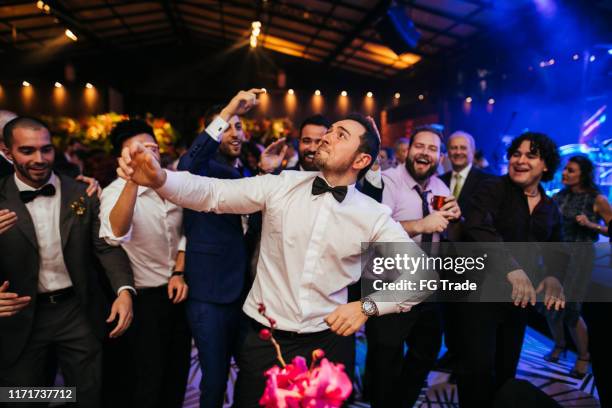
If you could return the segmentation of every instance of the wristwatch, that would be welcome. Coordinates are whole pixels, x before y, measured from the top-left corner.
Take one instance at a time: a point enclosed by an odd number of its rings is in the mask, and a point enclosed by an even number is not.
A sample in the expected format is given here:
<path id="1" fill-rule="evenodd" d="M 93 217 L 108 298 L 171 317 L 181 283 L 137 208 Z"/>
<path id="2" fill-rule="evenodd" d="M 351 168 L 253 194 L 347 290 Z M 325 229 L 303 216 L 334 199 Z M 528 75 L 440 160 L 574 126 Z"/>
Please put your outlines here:
<path id="1" fill-rule="evenodd" d="M 364 297 L 366 298 L 361 299 L 361 309 L 363 313 L 367 316 L 378 316 L 378 309 L 374 301 L 369 297 Z"/>
<path id="2" fill-rule="evenodd" d="M 171 277 L 178 276 L 183 276 L 184 274 L 184 272 L 182 271 L 173 271 L 171 275 Z"/>

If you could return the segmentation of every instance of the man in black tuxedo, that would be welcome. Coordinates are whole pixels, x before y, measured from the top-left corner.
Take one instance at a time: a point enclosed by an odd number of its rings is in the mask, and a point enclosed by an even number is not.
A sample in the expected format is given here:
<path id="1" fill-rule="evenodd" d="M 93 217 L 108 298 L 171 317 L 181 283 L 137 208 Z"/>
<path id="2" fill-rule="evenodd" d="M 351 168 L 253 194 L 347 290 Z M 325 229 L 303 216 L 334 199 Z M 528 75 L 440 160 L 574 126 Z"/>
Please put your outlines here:
<path id="1" fill-rule="evenodd" d="M 8 175 L 13 173 L 13 166 L 11 162 L 6 155 L 6 148 L 3 137 L 3 129 L 6 123 L 18 116 L 14 113 L 9 111 L 4 110 L 0 110 L 0 178 Z"/>
<path id="2" fill-rule="evenodd" d="M 55 351 L 66 385 L 77 387 L 76 398 L 81 406 L 96 407 L 100 404 L 101 352 L 101 340 L 105 331 L 104 322 L 118 321 L 109 336 L 116 337 L 126 331 L 132 321 L 132 305 L 131 294 L 134 284 L 128 258 L 121 248 L 108 246 L 99 236 L 98 199 L 96 195 L 89 197 L 86 193 L 86 186 L 64 176 L 58 176 L 52 171 L 55 153 L 48 128 L 39 119 L 20 117 L 6 123 L 4 137 L 10 159 L 14 164 L 15 173 L 0 179 L 0 208 L 16 214 L 9 225 L 0 226 L 0 329 L 0 386 L 46 386 L 45 365 L 51 350 Z M 113 303 L 110 314 L 107 319 L 97 269 L 101 264 L 117 297 Z"/>

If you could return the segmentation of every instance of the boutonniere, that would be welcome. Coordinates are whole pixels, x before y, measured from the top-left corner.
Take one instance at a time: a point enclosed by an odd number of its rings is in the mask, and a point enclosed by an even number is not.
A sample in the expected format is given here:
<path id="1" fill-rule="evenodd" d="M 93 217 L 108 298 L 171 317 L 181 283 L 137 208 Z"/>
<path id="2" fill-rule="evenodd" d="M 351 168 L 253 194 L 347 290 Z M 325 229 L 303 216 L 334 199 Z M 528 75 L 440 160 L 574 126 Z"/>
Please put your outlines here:
<path id="1" fill-rule="evenodd" d="M 76 215 L 81 216 L 85 214 L 86 210 L 85 201 L 84 197 L 81 196 L 79 199 L 71 203 L 70 206 L 73 211 Z"/>

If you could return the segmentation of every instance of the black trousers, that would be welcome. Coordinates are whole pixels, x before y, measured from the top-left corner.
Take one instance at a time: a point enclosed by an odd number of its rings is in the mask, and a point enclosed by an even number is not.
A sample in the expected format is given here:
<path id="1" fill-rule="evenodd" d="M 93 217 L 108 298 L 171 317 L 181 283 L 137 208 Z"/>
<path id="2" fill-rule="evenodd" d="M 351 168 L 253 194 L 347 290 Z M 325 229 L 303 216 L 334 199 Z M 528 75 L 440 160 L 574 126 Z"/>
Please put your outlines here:
<path id="1" fill-rule="evenodd" d="M 56 360 L 63 374 L 65 386 L 71 386 L 76 387 L 77 404 L 81 407 L 100 407 L 101 373 L 101 343 L 94 335 L 89 322 L 82 309 L 76 296 L 55 304 L 37 304 L 35 312 L 31 336 L 22 353 L 14 365 L 0 370 L 0 386 L 48 386 L 49 382 L 47 366 L 49 359 L 49 353 L 55 353 Z M 45 405 L 39 404 L 16 403 L 2 406 L 21 408 Z"/>
<path id="2" fill-rule="evenodd" d="M 239 369 L 234 398 L 234 407 L 243 408 L 259 407 L 259 401 L 265 388 L 266 379 L 263 373 L 275 365 L 280 365 L 277 359 L 275 349 L 270 341 L 264 341 L 259 338 L 259 330 L 263 327 L 251 319 L 247 332 L 245 340 L 239 353 L 238 363 Z M 331 362 L 344 364 L 346 373 L 353 380 L 355 353 L 355 343 L 354 336 L 339 336 L 328 330 L 322 332 L 301 334 L 276 331 L 274 336 L 281 348 L 284 360 L 287 364 L 296 356 L 303 356 L 310 366 L 312 351 L 319 348 L 325 350 L 325 357 Z"/>
<path id="3" fill-rule="evenodd" d="M 527 309 L 523 309 L 510 303 L 456 303 L 457 322 L 461 329 L 457 333 L 457 339 L 459 346 L 459 364 L 456 372 L 460 406 L 464 408 L 483 407 L 492 407 L 496 392 L 509 380 L 515 377 L 523 342 L 527 321 Z"/>
<path id="4" fill-rule="evenodd" d="M 453 366 L 444 367 L 453 370 L 456 358 L 459 352 L 459 346 L 457 338 L 457 332 L 461 330 L 457 323 L 455 304 L 455 302 L 445 302 L 440 304 L 442 311 L 442 317 L 443 325 L 442 323 L 444 338 L 444 342 L 447 349 L 446 355 L 450 360 Z"/>
<path id="5" fill-rule="evenodd" d="M 133 298 L 134 318 L 132 325 L 122 337 L 108 341 L 105 345 L 104 384 L 104 405 L 108 407 L 142 407 L 177 408 L 182 406 L 184 398 L 190 365 L 191 337 L 187 322 L 184 304 L 174 304 L 168 299 L 167 286 L 139 290 L 138 295 Z"/>
<path id="6" fill-rule="evenodd" d="M 604 408 L 612 407 L 612 344 L 610 341 L 610 318 L 612 315 L 612 303 L 608 302 L 585 302 L 583 305 L 583 315 L 587 324 L 589 336 L 589 350 L 591 358 L 592 369 L 599 396 L 601 407 Z"/>
<path id="7" fill-rule="evenodd" d="M 411 311 L 405 313 L 381 316 L 369 319 L 366 325 L 366 332 L 368 347 L 366 366 L 367 384 L 367 389 L 372 407 L 412 407 L 418 398 L 424 383 L 437 358 L 441 345 L 442 338 L 440 309 L 438 304 L 427 303 L 415 306 Z M 406 344 L 409 352 L 404 352 Z"/>

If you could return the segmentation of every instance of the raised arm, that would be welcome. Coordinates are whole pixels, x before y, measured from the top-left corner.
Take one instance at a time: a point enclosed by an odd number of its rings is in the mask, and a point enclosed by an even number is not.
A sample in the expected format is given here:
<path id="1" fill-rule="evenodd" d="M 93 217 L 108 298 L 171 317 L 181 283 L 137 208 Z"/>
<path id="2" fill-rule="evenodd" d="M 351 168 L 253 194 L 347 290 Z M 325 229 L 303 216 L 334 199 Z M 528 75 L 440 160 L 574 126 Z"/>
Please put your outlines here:
<path id="1" fill-rule="evenodd" d="M 257 96 L 265 91 L 255 88 L 248 91 L 240 91 L 208 126 L 204 132 L 200 133 L 191 146 L 186 154 L 180 159 L 177 170 L 182 171 L 188 171 L 191 173 L 200 175 L 205 174 L 210 161 L 216 153 L 223 134 L 228 127 L 228 122 L 231 117 L 235 115 L 243 115 L 259 103 Z"/>

